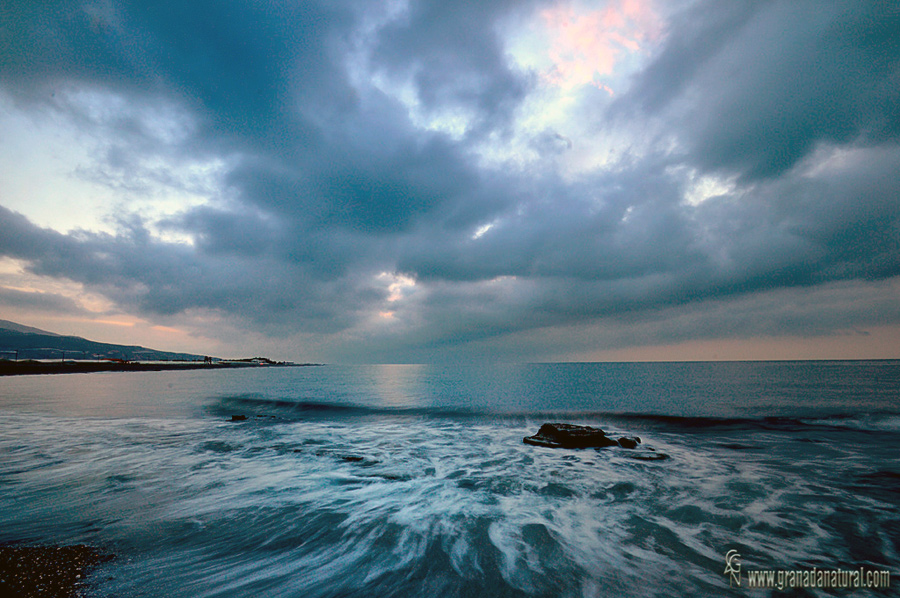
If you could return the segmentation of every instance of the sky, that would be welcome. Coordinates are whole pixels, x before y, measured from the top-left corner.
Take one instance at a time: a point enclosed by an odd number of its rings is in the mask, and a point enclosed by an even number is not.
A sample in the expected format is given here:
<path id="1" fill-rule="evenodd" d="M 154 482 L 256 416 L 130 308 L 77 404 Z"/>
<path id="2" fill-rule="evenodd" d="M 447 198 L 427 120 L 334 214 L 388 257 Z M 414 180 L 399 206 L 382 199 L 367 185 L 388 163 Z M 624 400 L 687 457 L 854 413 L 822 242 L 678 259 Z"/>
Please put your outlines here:
<path id="1" fill-rule="evenodd" d="M 96 340 L 231 357 L 263 355 L 279 359 L 336 363 L 388 363 L 736 359 L 900 358 L 900 35 L 900 4 L 886 1 L 656 0 L 353 0 L 10 1 L 0 6 L 0 318 Z"/>

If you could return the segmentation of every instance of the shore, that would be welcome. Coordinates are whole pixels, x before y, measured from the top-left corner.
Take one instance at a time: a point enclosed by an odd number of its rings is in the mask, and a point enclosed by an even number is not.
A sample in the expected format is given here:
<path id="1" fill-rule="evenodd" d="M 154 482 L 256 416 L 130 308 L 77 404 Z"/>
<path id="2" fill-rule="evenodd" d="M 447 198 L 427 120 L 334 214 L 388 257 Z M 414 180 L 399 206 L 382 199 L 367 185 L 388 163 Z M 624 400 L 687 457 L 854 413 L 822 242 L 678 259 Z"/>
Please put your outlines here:
<path id="1" fill-rule="evenodd" d="M 60 546 L 0 546 L 0 592 L 4 596 L 13 596 L 23 598 L 39 597 L 50 598 L 68 598 L 82 595 L 79 591 L 85 582 L 85 577 L 88 572 L 100 564 L 114 557 L 102 554 L 94 548 L 86 545 Z"/>
<path id="2" fill-rule="evenodd" d="M 206 369 L 204 370 L 273 367 L 299 367 L 321 365 L 320 364 L 273 363 L 263 364 L 248 362 L 229 361 L 212 363 L 200 362 L 111 362 L 107 361 L 93 362 L 78 362 L 74 361 L 60 362 L 20 361 L 2 361 L 0 365 L 0 376 L 107 372 L 135 372 L 185 370 Z"/>

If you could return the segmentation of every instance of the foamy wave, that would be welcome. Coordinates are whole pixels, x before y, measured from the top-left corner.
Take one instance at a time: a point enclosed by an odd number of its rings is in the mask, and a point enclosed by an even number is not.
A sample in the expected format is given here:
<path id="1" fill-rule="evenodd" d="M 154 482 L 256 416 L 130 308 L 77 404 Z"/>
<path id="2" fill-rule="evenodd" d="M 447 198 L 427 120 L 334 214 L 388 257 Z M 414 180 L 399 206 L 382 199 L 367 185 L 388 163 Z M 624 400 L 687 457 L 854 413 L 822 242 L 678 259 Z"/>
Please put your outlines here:
<path id="1" fill-rule="evenodd" d="M 814 419 L 807 419 L 801 420 L 805 423 L 816 426 L 824 426 L 855 429 L 855 430 L 870 431 L 900 432 L 900 415 L 896 414 L 861 414 L 857 415 L 839 416 Z"/>

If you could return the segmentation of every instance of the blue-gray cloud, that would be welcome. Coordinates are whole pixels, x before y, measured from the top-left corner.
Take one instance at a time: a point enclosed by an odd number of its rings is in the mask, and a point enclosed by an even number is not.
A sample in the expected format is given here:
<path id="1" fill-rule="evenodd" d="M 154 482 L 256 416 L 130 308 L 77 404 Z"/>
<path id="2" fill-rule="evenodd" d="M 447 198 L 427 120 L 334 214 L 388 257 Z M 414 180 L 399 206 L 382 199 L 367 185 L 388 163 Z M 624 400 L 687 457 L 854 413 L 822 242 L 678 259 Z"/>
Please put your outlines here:
<path id="1" fill-rule="evenodd" d="M 826 5 L 813 2 L 717 2 L 704 0 L 676 19 L 664 50 L 638 77 L 634 88 L 620 100 L 618 108 L 631 116 L 634 108 L 671 119 L 690 148 L 687 160 L 704 169 L 733 171 L 746 181 L 781 175 L 822 143 L 875 145 L 896 140 L 900 132 L 900 41 L 895 33 L 900 27 L 900 9 L 890 2 L 833 2 Z"/>
<path id="2" fill-rule="evenodd" d="M 210 309 L 267 334 L 336 333 L 362 325 L 378 311 L 393 311 L 401 323 L 380 340 L 374 332 L 364 350 L 389 348 L 405 358 L 441 347 L 537 329 L 668 310 L 726 298 L 851 281 L 875 281 L 900 276 L 900 41 L 900 11 L 888 3 L 700 2 L 673 16 L 667 39 L 623 95 L 610 105 L 582 103 L 598 136 L 612 125 L 669 140 L 645 152 L 623 148 L 618 161 L 593 173 L 566 178 L 547 166 L 521 170 L 485 167 L 477 152 L 480 142 L 509 137 L 516 113 L 535 85 L 535 75 L 510 66 L 500 34 L 500 22 L 539 5 L 500 1 L 476 3 L 411 0 L 406 11 L 387 19 L 376 4 L 349 2 L 12 3 L 0 27 L 0 91 L 21 111 L 54 110 L 90 132 L 102 126 L 110 148 L 97 159 L 99 171 L 122 186 L 144 158 L 218 159 L 226 166 L 206 204 L 150 224 L 139 214 L 123 215 L 116 234 L 50 231 L 0 205 L 0 254 L 25 261 L 35 274 L 72 279 L 149 318 Z M 134 106 L 165 106 L 187 116 L 177 135 L 159 137 L 134 113 L 97 117 L 72 98 L 77 90 L 113 95 Z M 469 116 L 462 135 L 420 128 L 411 120 L 408 106 L 376 85 L 360 85 L 358 70 L 394 85 L 407 85 L 425 115 L 457 110 Z M 730 176 L 732 191 L 694 205 L 684 199 L 694 176 Z M 382 272 L 403 274 L 417 283 L 407 301 L 393 302 Z M 573 141 L 548 130 L 533 142 L 555 156 L 580 150 Z M 193 239 L 193 244 L 168 242 L 149 233 L 148 225 Z M 714 327 L 697 324 L 697 335 L 715 336 Z M 822 170 L 828 151 L 837 157 Z M 834 328 L 847 322 L 833 314 Z"/>
<path id="3" fill-rule="evenodd" d="M 25 308 L 29 311 L 44 311 L 53 313 L 82 314 L 86 311 L 71 298 L 66 296 L 46 292 L 24 291 L 0 286 L 0 306 L 8 308 Z"/>

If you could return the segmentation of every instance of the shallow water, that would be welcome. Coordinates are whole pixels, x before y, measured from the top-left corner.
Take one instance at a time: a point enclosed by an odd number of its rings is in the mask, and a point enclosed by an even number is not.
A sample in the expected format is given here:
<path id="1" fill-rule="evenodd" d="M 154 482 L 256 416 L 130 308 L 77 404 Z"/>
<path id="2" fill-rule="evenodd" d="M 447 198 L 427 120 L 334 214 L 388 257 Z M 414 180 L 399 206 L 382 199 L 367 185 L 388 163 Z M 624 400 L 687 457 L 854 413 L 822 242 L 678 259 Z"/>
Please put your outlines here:
<path id="1" fill-rule="evenodd" d="M 42 376 L 0 379 L 0 542 L 89 543 L 119 555 L 90 577 L 96 593 L 113 596 L 673 596 L 760 594 L 730 586 L 724 571 L 726 550 L 739 550 L 745 569 L 891 569 L 895 583 L 900 545 L 900 408 L 900 364 L 893 362 L 817 364 L 573 364 L 461 368 L 413 366 L 340 367 Z M 640 448 L 567 451 L 524 445 L 521 440 L 549 419 L 600 426 L 612 434 L 636 434 L 644 439 Z M 892 590 L 853 590 L 853 596 L 891 596 Z M 247 421 L 230 422 L 232 414 L 248 415 Z"/>

